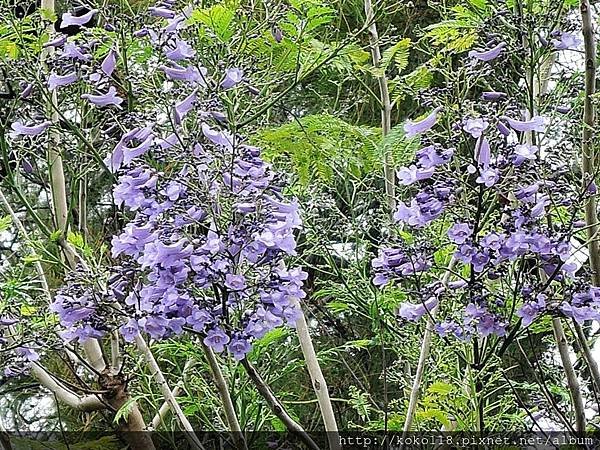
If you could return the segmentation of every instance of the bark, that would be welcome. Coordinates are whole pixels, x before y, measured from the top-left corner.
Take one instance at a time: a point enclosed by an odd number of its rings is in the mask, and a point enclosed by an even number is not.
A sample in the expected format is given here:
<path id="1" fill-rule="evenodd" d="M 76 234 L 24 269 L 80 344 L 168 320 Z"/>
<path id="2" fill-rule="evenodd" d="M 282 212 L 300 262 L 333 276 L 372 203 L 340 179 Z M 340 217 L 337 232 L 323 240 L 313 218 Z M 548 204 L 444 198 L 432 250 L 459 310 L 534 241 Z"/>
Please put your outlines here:
<path id="1" fill-rule="evenodd" d="M 369 37 L 373 67 L 380 68 L 381 55 L 378 32 L 371 0 L 364 0 L 364 6 L 365 14 L 370 36 Z M 379 87 L 381 107 L 381 121 L 382 135 L 384 140 L 391 130 L 391 104 L 388 85 L 388 81 L 384 72 L 377 79 Z M 391 153 L 389 149 L 384 149 L 384 174 L 387 203 L 390 215 L 393 215 L 395 208 L 395 175 L 393 167 L 393 162 Z"/>
<path id="2" fill-rule="evenodd" d="M 319 447 L 306 432 L 287 412 L 284 407 L 271 390 L 270 388 L 253 366 L 247 359 L 243 359 L 242 364 L 248 375 L 259 393 L 263 398 L 274 415 L 280 419 L 290 433 L 296 435 L 310 450 L 321 450 Z"/>
<path id="3" fill-rule="evenodd" d="M 561 360 L 566 377 L 575 415 L 576 431 L 580 433 L 585 432 L 586 421 L 584 411 L 584 406 L 579 383 L 570 359 L 569 350 L 565 334 L 560 318 L 553 318 L 552 323 L 555 339 L 557 343 Z"/>
<path id="4" fill-rule="evenodd" d="M 165 399 L 170 405 L 171 409 L 177 418 L 185 433 L 186 438 L 192 447 L 197 450 L 204 450 L 204 447 L 195 433 L 191 424 L 183 412 L 165 378 L 158 364 L 146 342 L 142 336 L 138 334 L 135 339 L 136 344 L 146 361 L 152 372 L 152 376 L 159 387 Z M 141 425 L 145 428 L 145 424 Z"/>
<path id="5" fill-rule="evenodd" d="M 234 441 L 237 448 L 243 450 L 247 450 L 246 442 L 236 414 L 227 383 L 213 351 L 203 343 L 202 344 L 203 349 L 206 356 L 218 391 L 223 404 L 223 406 L 227 422 Z"/>
<path id="6" fill-rule="evenodd" d="M 594 181 L 596 174 L 596 160 L 594 148 L 595 111 L 593 99 L 595 93 L 596 63 L 596 49 L 594 35 L 592 13 L 589 0 L 581 0 L 580 5 L 585 53 L 585 89 L 583 123 L 584 121 L 581 149 L 583 181 L 584 190 Z M 598 240 L 599 230 L 595 196 L 589 196 L 585 206 L 585 215 L 588 243 L 590 266 L 592 273 L 592 280 L 595 286 L 600 286 L 600 250 Z"/>
<path id="7" fill-rule="evenodd" d="M 135 401 L 125 419 L 119 421 L 118 426 L 119 435 L 128 443 L 132 450 L 155 450 L 150 433 L 146 431 L 145 421 Z M 122 374 L 114 375 L 106 371 L 99 378 L 99 383 L 102 389 L 109 391 L 102 397 L 110 406 L 114 411 L 118 410 L 131 399 L 127 391 L 127 383 L 125 378 Z"/>
<path id="8" fill-rule="evenodd" d="M 314 390 L 316 394 L 328 439 L 330 449 L 335 450 L 340 450 L 341 448 L 337 425 L 326 381 L 323 375 L 312 341 L 304 313 L 302 311 L 296 323 L 296 329 L 301 347 Z"/>

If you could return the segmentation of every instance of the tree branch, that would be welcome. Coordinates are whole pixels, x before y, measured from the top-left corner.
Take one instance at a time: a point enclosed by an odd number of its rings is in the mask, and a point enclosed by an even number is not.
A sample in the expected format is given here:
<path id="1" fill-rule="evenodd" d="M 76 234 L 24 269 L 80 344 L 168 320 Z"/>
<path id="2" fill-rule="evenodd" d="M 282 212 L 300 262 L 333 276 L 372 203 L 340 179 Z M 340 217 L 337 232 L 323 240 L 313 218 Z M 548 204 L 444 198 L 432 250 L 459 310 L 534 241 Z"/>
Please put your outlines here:
<path id="1" fill-rule="evenodd" d="M 296 323 L 296 329 L 301 347 L 314 390 L 316 394 L 328 439 L 330 450 L 340 450 L 341 448 L 336 419 L 333 410 L 326 381 L 323 375 L 313 344 L 309 331 L 305 316 L 299 304 L 301 313 Z"/>
<path id="2" fill-rule="evenodd" d="M 594 152 L 594 145 L 595 113 L 593 99 L 595 93 L 596 73 L 596 49 L 594 36 L 592 15 L 589 0 L 581 0 L 580 4 L 585 54 L 585 91 L 583 120 L 584 124 L 583 129 L 581 152 L 582 160 L 583 187 L 586 191 L 588 187 L 594 181 L 596 160 Z M 600 286 L 600 249 L 598 241 L 598 220 L 596 206 L 596 200 L 594 196 L 589 196 L 585 206 L 585 217 L 587 228 L 590 267 L 592 271 L 592 279 L 594 286 Z"/>
<path id="3" fill-rule="evenodd" d="M 213 351 L 202 342 L 202 347 L 206 356 L 218 391 L 222 401 L 227 422 L 235 444 L 238 449 L 247 450 L 247 446 L 236 413 L 231 397 L 227 383 Z"/>
<path id="4" fill-rule="evenodd" d="M 366 23 L 369 24 L 369 36 L 373 66 L 379 69 L 381 60 L 381 53 L 379 45 L 379 37 L 371 0 L 364 0 L 364 8 L 366 16 Z M 382 105 L 381 113 L 382 135 L 384 140 L 391 130 L 391 113 L 392 107 L 390 98 L 387 78 L 383 70 L 381 75 L 377 77 Z M 384 162 L 384 175 L 388 209 L 392 216 L 395 210 L 395 177 L 391 151 L 385 147 Z"/>
<path id="5" fill-rule="evenodd" d="M 186 432 L 185 435 L 192 447 L 197 450 L 206 450 L 195 433 L 191 424 L 183 412 L 168 384 L 158 364 L 144 338 L 139 334 L 137 334 L 135 340 L 136 345 L 144 357 L 152 372 L 152 376 L 157 383 L 166 401 L 169 402 L 171 409 Z"/>
<path id="6" fill-rule="evenodd" d="M 257 389 L 259 393 L 263 398 L 275 416 L 281 420 L 289 432 L 299 437 L 302 442 L 311 450 L 320 450 L 319 447 L 306 432 L 287 412 L 284 407 L 271 390 L 270 388 L 253 366 L 247 359 L 243 359 L 241 362 L 248 375 Z"/>
<path id="7" fill-rule="evenodd" d="M 428 357 L 434 330 L 434 323 L 438 309 L 438 305 L 429 312 L 429 313 L 421 347 L 417 368 L 409 398 L 409 403 L 403 429 L 404 438 L 410 430 L 414 419 L 422 381 L 426 362 Z M 443 276 L 441 281 L 443 286 L 446 287 L 450 278 L 451 273 L 456 261 L 453 256 L 446 271 Z"/>

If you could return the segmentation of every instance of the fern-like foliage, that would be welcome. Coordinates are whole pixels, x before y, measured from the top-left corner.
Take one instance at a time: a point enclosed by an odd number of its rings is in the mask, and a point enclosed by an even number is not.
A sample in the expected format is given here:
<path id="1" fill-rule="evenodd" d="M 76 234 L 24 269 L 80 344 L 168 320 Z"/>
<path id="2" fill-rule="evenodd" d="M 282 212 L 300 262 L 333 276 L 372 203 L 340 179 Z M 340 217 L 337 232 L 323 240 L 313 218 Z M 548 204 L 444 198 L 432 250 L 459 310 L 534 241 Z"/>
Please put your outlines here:
<path id="1" fill-rule="evenodd" d="M 354 125 L 332 115 L 311 115 L 278 127 L 259 130 L 254 142 L 263 148 L 265 158 L 283 166 L 295 174 L 301 187 L 305 187 L 314 182 L 319 182 L 333 187 L 340 176 L 361 179 L 381 169 L 384 151 L 390 151 L 397 166 L 407 163 L 414 154 L 416 142 L 404 138 L 402 127 L 395 127 L 383 142 L 380 129 L 361 125 Z"/>

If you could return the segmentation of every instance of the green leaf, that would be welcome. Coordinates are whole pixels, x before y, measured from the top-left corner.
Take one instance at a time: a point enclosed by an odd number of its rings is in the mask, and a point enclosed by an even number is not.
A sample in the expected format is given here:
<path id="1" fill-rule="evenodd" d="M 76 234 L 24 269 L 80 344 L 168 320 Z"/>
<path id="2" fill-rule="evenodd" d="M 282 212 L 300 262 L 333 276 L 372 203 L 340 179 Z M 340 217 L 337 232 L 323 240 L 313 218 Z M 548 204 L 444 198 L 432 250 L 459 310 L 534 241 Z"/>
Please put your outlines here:
<path id="1" fill-rule="evenodd" d="M 429 386 L 427 390 L 428 392 L 433 393 L 439 394 L 443 396 L 445 396 L 449 394 L 454 390 L 454 386 L 450 384 L 440 381 L 436 381 Z"/>
<path id="2" fill-rule="evenodd" d="M 40 8 L 40 14 L 43 20 L 50 22 L 54 22 L 57 20 L 57 16 L 55 12 L 49 9 L 45 8 Z"/>
<path id="3" fill-rule="evenodd" d="M 378 68 L 374 69 L 376 76 L 381 76 L 389 68 L 392 61 L 394 62 L 399 72 L 403 71 L 408 65 L 409 54 L 411 43 L 411 38 L 403 38 L 395 44 L 384 51 Z"/>
<path id="4" fill-rule="evenodd" d="M 193 10 L 191 17 L 192 23 L 201 23 L 214 32 L 218 39 L 223 42 L 227 42 L 231 39 L 235 32 L 234 20 L 235 18 L 235 10 L 221 4 L 217 4 L 209 8 Z"/>
<path id="5" fill-rule="evenodd" d="M 286 426 L 285 425 L 280 419 L 275 417 L 271 419 L 271 427 L 272 425 L 274 431 L 279 432 L 283 432 L 287 430 Z"/>
<path id="6" fill-rule="evenodd" d="M 29 264 L 43 260 L 42 259 L 42 257 L 40 255 L 36 254 L 30 254 L 32 255 L 27 255 L 22 258 L 23 263 L 25 264 Z"/>
<path id="7" fill-rule="evenodd" d="M 33 316 L 36 313 L 37 309 L 36 307 L 29 305 L 25 305 L 25 304 L 20 306 L 20 314 L 25 317 Z"/>
<path id="8" fill-rule="evenodd" d="M 81 249 L 85 246 L 83 237 L 80 233 L 74 232 L 68 232 L 67 237 L 67 241 L 73 245 L 77 248 Z"/>
<path id="9" fill-rule="evenodd" d="M 0 218 L 0 232 L 4 232 L 4 231 L 8 230 L 12 223 L 12 220 L 10 216 L 5 216 Z"/>
<path id="10" fill-rule="evenodd" d="M 50 241 L 55 243 L 58 242 L 63 235 L 62 231 L 60 230 L 56 230 L 50 234 L 49 239 Z"/>
<path id="11" fill-rule="evenodd" d="M 122 419 L 126 420 L 131 412 L 136 402 L 141 399 L 146 397 L 143 395 L 138 395 L 127 400 L 116 413 L 112 423 L 119 423 Z"/>
<path id="12" fill-rule="evenodd" d="M 327 308 L 332 310 L 335 314 L 340 314 L 349 309 L 349 305 L 346 303 L 338 301 L 331 301 L 326 304 Z"/>

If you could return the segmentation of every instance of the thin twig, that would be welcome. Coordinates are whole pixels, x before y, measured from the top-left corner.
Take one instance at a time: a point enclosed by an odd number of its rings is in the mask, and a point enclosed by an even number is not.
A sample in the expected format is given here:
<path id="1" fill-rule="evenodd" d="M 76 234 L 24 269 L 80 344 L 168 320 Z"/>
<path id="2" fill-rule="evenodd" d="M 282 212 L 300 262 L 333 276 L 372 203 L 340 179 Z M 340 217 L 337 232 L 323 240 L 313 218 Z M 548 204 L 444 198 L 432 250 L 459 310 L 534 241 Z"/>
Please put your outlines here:
<path id="1" fill-rule="evenodd" d="M 384 140 L 391 130 L 391 113 L 392 107 L 389 94 L 388 81 L 383 69 L 377 78 L 380 94 L 382 135 Z M 370 43 L 372 60 L 374 68 L 380 68 L 381 57 L 381 53 L 379 45 L 379 37 L 371 0 L 364 0 L 364 6 L 366 17 L 366 21 L 369 25 Z M 391 151 L 384 145 L 384 175 L 388 209 L 390 214 L 393 215 L 395 208 L 395 177 Z"/>
<path id="2" fill-rule="evenodd" d="M 340 450 L 341 448 L 336 419 L 333 410 L 326 381 L 323 375 L 313 344 L 309 331 L 305 316 L 299 304 L 300 314 L 296 322 L 296 329 L 299 339 L 300 344 L 311 380 L 315 392 L 317 397 L 329 444 L 330 450 Z"/>
<path id="3" fill-rule="evenodd" d="M 568 345 L 562 324 L 560 318 L 552 318 L 552 325 L 561 360 L 566 377 L 575 415 L 576 431 L 580 433 L 585 432 L 586 421 L 585 417 L 583 399 L 582 399 L 580 386 L 570 358 Z"/>
<path id="4" fill-rule="evenodd" d="M 248 449 L 242 432 L 231 397 L 227 383 L 214 353 L 211 349 L 202 342 L 202 347 L 208 362 L 218 391 L 222 401 L 227 422 L 235 444 L 238 449 Z"/>
<path id="5" fill-rule="evenodd" d="M 403 430 L 404 438 L 410 430 L 414 419 L 426 362 L 428 357 L 434 330 L 434 323 L 438 309 L 438 305 L 430 311 L 427 321 L 422 343 L 415 377 L 409 398 L 409 402 Z M 446 271 L 443 276 L 441 281 L 443 286 L 447 286 L 453 268 L 456 261 L 453 256 Z"/>
<path id="6" fill-rule="evenodd" d="M 312 450 L 321 450 L 320 448 L 307 433 L 287 412 L 282 404 L 273 393 L 270 388 L 253 366 L 247 359 L 243 359 L 241 362 L 249 377 L 252 381 L 260 395 L 261 395 L 275 416 L 281 420 L 289 432 L 299 437 L 306 446 Z"/>
<path id="7" fill-rule="evenodd" d="M 165 378 L 145 339 L 139 333 L 135 338 L 135 342 L 139 351 L 141 352 L 152 372 L 152 376 L 158 385 L 166 401 L 170 402 L 170 407 L 184 430 L 186 438 L 192 447 L 197 450 L 205 450 L 194 430 L 191 424 L 183 412 Z"/>

